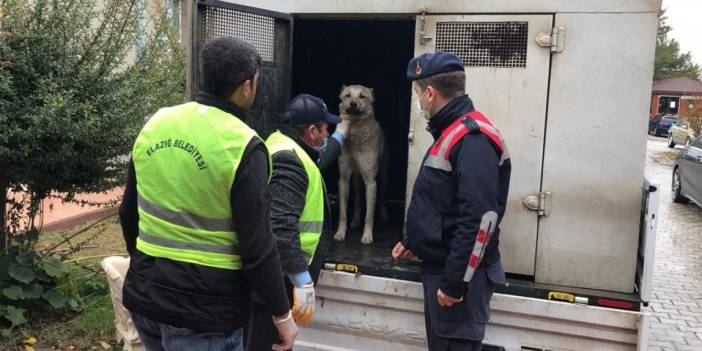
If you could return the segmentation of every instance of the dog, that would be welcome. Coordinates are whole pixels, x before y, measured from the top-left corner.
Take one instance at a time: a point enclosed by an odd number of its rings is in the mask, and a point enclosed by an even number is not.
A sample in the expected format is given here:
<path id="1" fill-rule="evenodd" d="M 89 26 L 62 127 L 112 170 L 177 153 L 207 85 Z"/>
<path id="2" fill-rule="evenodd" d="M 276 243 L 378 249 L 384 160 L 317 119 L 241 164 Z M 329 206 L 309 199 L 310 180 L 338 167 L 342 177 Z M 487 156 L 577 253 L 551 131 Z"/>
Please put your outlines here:
<path id="1" fill-rule="evenodd" d="M 349 127 L 338 163 L 339 167 L 339 227 L 333 239 L 342 242 L 345 238 L 347 229 L 347 212 L 349 196 L 349 189 L 352 178 L 355 192 L 352 227 L 360 226 L 362 211 L 361 207 L 362 191 L 361 177 L 365 185 L 366 213 L 361 244 L 371 244 L 373 240 L 374 217 L 377 205 L 382 220 L 388 220 L 388 215 L 384 203 L 383 191 L 388 167 L 388 152 L 385 137 L 379 124 L 375 118 L 373 89 L 360 85 L 344 85 L 339 96 L 341 102 L 339 106 L 340 114 L 349 120 Z"/>

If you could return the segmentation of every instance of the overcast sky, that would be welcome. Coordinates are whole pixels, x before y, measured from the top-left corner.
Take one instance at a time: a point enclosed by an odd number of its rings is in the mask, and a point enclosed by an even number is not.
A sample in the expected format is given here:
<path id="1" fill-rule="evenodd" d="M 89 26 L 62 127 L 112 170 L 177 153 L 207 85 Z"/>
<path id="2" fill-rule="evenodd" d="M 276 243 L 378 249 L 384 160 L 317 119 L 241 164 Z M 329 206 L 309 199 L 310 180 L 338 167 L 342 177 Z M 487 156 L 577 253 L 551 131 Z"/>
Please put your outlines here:
<path id="1" fill-rule="evenodd" d="M 695 62 L 702 65 L 702 0 L 663 0 L 663 6 L 666 10 L 667 22 L 673 28 L 669 35 L 676 39 L 680 44 L 682 52 L 690 51 Z"/>

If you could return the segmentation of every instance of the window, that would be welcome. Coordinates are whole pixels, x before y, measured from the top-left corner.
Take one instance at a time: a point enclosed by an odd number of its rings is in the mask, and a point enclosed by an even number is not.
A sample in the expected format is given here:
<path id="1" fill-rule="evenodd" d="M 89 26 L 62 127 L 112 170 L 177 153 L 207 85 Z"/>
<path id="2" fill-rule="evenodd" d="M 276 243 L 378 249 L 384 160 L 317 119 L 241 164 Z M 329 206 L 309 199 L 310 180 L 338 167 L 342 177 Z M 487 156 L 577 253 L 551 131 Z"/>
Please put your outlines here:
<path id="1" fill-rule="evenodd" d="M 275 19 L 272 17 L 226 8 L 211 6 L 207 6 L 202 23 L 202 41 L 206 42 L 212 39 L 223 36 L 232 36 L 240 38 L 252 44 L 257 50 L 261 56 L 264 62 L 274 63 L 275 55 Z"/>
<path id="2" fill-rule="evenodd" d="M 671 96 L 660 96 L 659 99 L 658 114 L 677 114 L 679 107 L 679 102 L 680 98 Z"/>
<path id="3" fill-rule="evenodd" d="M 505 67 L 509 68 L 526 67 L 527 59 L 528 29 L 528 22 L 438 22 L 436 32 L 436 50 L 453 53 L 460 58 L 466 66 L 479 67 Z"/>

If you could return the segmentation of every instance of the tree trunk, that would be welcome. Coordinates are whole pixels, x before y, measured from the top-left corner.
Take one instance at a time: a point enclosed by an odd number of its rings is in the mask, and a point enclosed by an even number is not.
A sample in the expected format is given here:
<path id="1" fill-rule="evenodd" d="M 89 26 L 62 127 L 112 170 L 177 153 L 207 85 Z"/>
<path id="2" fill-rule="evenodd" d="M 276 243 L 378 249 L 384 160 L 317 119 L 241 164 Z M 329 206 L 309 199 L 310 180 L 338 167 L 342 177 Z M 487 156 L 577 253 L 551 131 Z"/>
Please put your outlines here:
<path id="1" fill-rule="evenodd" d="M 5 185 L 0 185 L 0 256 L 6 253 L 8 241 L 6 229 L 6 217 L 7 211 L 6 206 L 8 190 Z"/>

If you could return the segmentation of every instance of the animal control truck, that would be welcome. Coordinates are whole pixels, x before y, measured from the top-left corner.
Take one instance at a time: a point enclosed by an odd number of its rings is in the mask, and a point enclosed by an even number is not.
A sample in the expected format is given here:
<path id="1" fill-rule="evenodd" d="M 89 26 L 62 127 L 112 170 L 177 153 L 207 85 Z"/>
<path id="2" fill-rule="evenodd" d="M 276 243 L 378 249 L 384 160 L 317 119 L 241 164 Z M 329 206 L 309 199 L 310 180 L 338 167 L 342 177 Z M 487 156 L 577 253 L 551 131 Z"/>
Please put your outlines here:
<path id="1" fill-rule="evenodd" d="M 511 0 L 323 0 L 196 0 L 181 3 L 181 33 L 188 52 L 188 86 L 191 95 L 197 92 L 197 52 L 206 41 L 223 35 L 240 37 L 256 46 L 263 59 L 259 95 L 248 123 L 265 136 L 275 128 L 279 114 L 291 96 L 304 92 L 322 97 L 334 111 L 342 84 L 362 84 L 376 89 L 376 115 L 387 137 L 391 155 L 390 183 L 385 192 L 393 219 L 375 227 L 375 244 L 361 245 L 358 232 L 351 232 L 344 243 L 330 242 L 317 283 L 317 311 L 311 323 L 301 329 L 295 350 L 426 350 L 419 263 L 392 262 L 389 249 L 403 236 L 405 210 L 424 154 L 432 142 L 404 75 L 409 58 L 426 52 L 445 51 L 459 56 L 466 65 L 466 90 L 478 108 L 500 128 L 512 156 L 513 168 L 507 213 L 502 225 L 501 252 L 509 283 L 498 288 L 491 305 L 492 313 L 485 340 L 487 350 L 645 350 L 656 228 L 657 188 L 644 179 L 646 132 L 657 23 L 660 0 Z M 325 172 L 331 198 L 336 192 L 336 170 Z M 333 216 L 327 235 L 336 229 Z"/>

